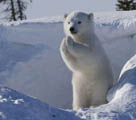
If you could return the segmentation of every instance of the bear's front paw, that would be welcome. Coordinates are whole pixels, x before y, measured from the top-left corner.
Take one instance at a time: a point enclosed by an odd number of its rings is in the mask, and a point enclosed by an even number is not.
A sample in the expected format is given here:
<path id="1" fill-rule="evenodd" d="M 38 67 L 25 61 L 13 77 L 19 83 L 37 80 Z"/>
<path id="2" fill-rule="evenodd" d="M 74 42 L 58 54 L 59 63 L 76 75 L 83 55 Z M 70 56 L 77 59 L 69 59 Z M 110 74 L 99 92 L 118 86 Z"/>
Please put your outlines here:
<path id="1" fill-rule="evenodd" d="M 63 39 L 60 47 L 60 51 L 64 52 L 65 54 L 67 52 L 67 48 L 66 41 L 67 43 L 66 39 Z"/>
<path id="2" fill-rule="evenodd" d="M 67 37 L 67 42 L 68 46 L 73 46 L 73 39 L 71 37 Z"/>

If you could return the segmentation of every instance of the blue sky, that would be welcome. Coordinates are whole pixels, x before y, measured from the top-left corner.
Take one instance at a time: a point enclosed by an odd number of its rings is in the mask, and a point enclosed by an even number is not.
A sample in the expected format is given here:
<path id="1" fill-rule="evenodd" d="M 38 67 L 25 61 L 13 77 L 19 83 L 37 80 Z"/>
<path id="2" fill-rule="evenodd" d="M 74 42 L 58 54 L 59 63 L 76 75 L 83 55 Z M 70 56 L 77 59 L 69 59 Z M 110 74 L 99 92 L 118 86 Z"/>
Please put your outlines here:
<path id="1" fill-rule="evenodd" d="M 41 18 L 43 17 L 63 15 L 63 14 L 68 13 L 74 10 L 78 10 L 88 12 L 93 12 L 91 11 L 95 12 L 110 11 L 115 11 L 115 5 L 117 0 L 33 0 L 33 3 L 30 5 L 29 6 L 28 10 L 26 11 L 28 18 Z"/>

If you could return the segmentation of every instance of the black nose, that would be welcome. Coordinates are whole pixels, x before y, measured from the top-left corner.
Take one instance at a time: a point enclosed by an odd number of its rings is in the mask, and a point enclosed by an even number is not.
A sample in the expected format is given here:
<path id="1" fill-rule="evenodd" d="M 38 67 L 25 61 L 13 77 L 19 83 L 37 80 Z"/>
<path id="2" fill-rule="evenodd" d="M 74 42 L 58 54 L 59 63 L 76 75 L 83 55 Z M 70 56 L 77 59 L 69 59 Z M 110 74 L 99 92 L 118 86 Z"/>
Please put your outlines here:
<path id="1" fill-rule="evenodd" d="M 74 32 L 74 27 L 71 27 L 70 30 L 70 32 Z"/>

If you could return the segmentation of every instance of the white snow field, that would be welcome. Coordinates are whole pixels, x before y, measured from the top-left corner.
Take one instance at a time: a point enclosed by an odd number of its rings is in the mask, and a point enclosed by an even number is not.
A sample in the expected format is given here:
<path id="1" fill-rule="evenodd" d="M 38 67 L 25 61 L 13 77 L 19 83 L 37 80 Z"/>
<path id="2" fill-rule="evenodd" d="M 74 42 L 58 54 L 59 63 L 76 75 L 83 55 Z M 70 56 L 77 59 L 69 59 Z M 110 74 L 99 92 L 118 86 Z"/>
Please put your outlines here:
<path id="1" fill-rule="evenodd" d="M 135 120 L 136 118 L 135 105 L 136 107 L 136 71 L 135 67 L 136 61 L 136 57 L 134 57 L 128 62 L 129 59 L 136 54 L 136 10 L 131 12 L 120 12 L 98 13 L 94 13 L 95 19 L 96 32 L 102 43 L 107 53 L 112 65 L 116 80 L 118 80 L 118 77 L 122 68 L 126 62 L 127 64 L 120 76 L 120 81 L 109 92 L 108 96 L 109 103 L 95 108 L 86 109 L 82 109 L 77 112 L 60 110 L 55 108 L 64 108 L 62 109 L 71 108 L 72 102 L 72 91 L 71 78 L 72 74 L 65 65 L 61 58 L 59 51 L 59 47 L 62 40 L 64 36 L 63 27 L 63 17 L 46 18 L 34 20 L 29 20 L 21 22 L 3 23 L 0 24 L 0 84 L 2 85 L 0 89 L 7 89 L 3 92 L 0 92 L 0 115 L 2 120 L 22 120 L 39 120 L 46 119 L 65 120 L 69 119 L 74 120 L 78 119 L 97 120 Z M 36 100 L 23 95 L 11 89 L 14 89 L 26 95 L 33 96 L 43 101 Z M 21 104 L 14 106 L 13 100 L 17 100 L 17 104 L 21 99 Z M 52 118 L 50 118 L 50 113 L 55 113 Z M 39 111 L 39 114 L 35 114 L 35 111 Z M 9 111 L 15 112 L 11 115 Z M 9 88 L 2 87 L 3 85 L 9 87 Z M 6 93 L 9 96 L 4 97 Z M 50 107 L 46 104 L 56 107 Z M 25 102 L 24 98 L 28 98 Z M 29 112 L 25 111 L 27 108 Z M 15 95 L 18 98 L 14 98 Z M 31 103 L 31 105 L 26 105 Z M 10 91 L 12 92 L 5 92 Z M 44 102 L 48 104 L 43 103 Z"/>

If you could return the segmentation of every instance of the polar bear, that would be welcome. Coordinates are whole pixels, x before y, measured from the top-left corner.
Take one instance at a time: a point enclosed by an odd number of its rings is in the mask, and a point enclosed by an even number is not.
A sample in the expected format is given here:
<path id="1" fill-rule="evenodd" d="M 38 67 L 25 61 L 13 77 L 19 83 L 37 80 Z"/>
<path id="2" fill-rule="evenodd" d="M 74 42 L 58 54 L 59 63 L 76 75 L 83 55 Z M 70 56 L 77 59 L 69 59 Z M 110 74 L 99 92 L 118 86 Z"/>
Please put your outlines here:
<path id="1" fill-rule="evenodd" d="M 92 106 L 96 106 L 107 103 L 106 97 L 107 91 L 113 84 L 113 75 L 111 66 L 103 48 L 98 38 L 95 33 L 93 17 L 93 13 L 88 14 L 81 12 L 72 12 L 71 14 L 67 15 L 64 16 L 64 29 L 66 37 L 62 40 L 62 42 L 60 46 L 60 51 L 62 58 L 69 69 L 72 71 L 73 75 L 72 79 L 73 93 L 73 110 L 77 110 L 81 108 Z"/>

